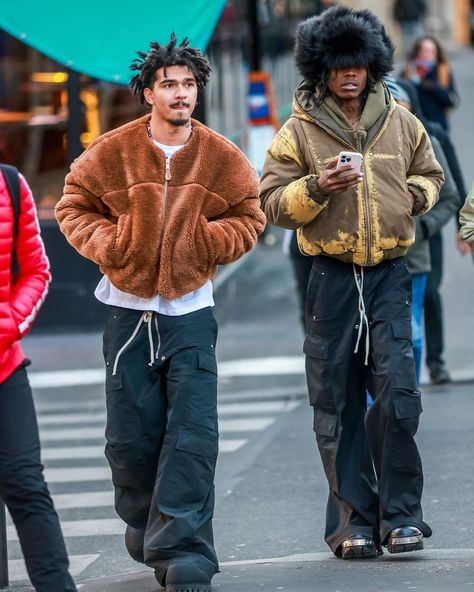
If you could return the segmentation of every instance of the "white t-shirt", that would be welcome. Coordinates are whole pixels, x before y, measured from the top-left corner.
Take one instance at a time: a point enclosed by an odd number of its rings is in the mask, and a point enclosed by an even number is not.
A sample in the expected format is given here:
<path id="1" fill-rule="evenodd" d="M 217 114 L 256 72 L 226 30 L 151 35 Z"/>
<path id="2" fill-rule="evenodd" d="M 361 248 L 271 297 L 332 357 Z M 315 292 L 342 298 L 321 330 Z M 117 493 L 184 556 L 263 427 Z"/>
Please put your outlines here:
<path id="1" fill-rule="evenodd" d="M 179 298 L 171 300 L 165 298 L 157 295 L 151 298 L 143 298 L 121 291 L 112 284 L 108 277 L 104 275 L 97 286 L 94 294 L 99 301 L 105 304 L 136 310 L 151 311 L 170 316 L 179 316 L 193 312 L 209 306 L 214 306 L 213 291 L 212 280 L 208 280 L 202 287 Z M 165 154 L 168 169 L 170 159 L 183 145 L 175 146 L 164 145 L 153 140 L 154 144 L 162 150 Z"/>

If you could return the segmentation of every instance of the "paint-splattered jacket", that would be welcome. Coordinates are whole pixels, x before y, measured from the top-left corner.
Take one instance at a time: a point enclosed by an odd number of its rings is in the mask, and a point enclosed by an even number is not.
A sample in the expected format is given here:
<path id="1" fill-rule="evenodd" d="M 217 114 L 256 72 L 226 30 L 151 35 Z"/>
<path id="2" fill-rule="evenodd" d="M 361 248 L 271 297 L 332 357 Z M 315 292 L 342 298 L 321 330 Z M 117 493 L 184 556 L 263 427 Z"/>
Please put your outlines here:
<path id="1" fill-rule="evenodd" d="M 395 104 L 383 83 L 376 84 L 375 92 L 369 95 L 357 130 L 352 130 L 334 100 L 328 97 L 321 106 L 317 107 L 314 86 L 304 80 L 296 91 L 292 115 L 278 133 L 268 151 L 261 181 L 261 203 L 269 222 L 286 228 L 297 229 L 298 243 L 301 251 L 309 256 L 322 254 L 364 266 L 373 266 L 385 259 L 392 259 L 404 254 L 414 240 L 414 222 L 411 216 L 424 214 L 437 202 L 439 190 L 444 179 L 442 170 L 434 155 L 430 140 L 420 121 L 405 109 Z M 336 195 L 326 196 L 317 193 L 315 181 L 329 162 L 342 150 L 362 152 L 364 180 L 356 186 Z M 413 207 L 409 192 L 414 196 Z"/>

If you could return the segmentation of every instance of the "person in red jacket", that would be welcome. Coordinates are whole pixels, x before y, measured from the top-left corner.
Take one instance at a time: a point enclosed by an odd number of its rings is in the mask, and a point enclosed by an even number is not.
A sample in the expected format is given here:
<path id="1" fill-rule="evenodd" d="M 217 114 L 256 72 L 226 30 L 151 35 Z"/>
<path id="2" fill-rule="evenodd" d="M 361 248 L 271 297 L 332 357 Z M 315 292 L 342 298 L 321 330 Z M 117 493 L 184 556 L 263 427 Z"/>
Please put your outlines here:
<path id="1" fill-rule="evenodd" d="M 68 559 L 58 518 L 44 478 L 40 457 L 40 444 L 36 415 L 26 369 L 29 363 L 20 347 L 20 339 L 28 332 L 47 293 L 50 280 L 49 264 L 42 242 L 32 194 L 24 178 L 20 175 L 20 204 L 16 236 L 14 232 L 15 218 L 13 204 L 4 175 L 0 171 L 0 494 L 11 515 L 17 530 L 29 576 L 36 592 L 75 592 L 76 588 L 68 570 Z M 17 266 L 12 265 L 14 251 Z"/>

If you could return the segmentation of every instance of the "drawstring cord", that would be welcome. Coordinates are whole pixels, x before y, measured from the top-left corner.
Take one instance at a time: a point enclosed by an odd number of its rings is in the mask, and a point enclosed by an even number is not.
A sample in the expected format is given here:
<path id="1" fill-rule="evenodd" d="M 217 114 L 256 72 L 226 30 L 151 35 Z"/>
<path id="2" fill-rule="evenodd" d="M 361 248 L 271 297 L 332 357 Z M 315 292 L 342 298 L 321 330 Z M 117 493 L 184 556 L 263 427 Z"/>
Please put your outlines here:
<path id="1" fill-rule="evenodd" d="M 141 316 L 133 332 L 130 337 L 120 349 L 117 353 L 115 359 L 113 367 L 112 376 L 116 375 L 119 361 L 120 357 L 125 350 L 131 343 L 137 335 L 140 329 L 143 322 L 147 323 L 148 327 L 148 336 L 150 347 L 150 361 L 147 365 L 152 366 L 154 362 L 154 348 L 151 322 L 152 324 L 153 313 L 149 311 L 145 311 Z"/>
<path id="2" fill-rule="evenodd" d="M 359 309 L 360 319 L 358 327 L 358 333 L 356 345 L 353 353 L 358 353 L 359 346 L 364 324 L 366 325 L 366 338 L 365 365 L 368 365 L 368 361 L 370 342 L 369 325 L 368 318 L 366 313 L 365 304 L 363 296 L 364 274 L 364 269 L 362 266 L 360 276 L 357 272 L 354 263 L 353 268 L 354 277 L 359 296 Z"/>

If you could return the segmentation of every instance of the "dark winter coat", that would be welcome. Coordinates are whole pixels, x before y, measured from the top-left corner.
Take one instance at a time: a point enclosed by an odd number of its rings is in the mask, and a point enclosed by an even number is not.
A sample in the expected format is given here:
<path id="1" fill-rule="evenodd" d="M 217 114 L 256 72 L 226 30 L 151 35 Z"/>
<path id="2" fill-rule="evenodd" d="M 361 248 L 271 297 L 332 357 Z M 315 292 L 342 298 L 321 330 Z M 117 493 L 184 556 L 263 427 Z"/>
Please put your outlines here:
<path id="1" fill-rule="evenodd" d="M 424 0 L 396 0 L 394 6 L 394 16 L 395 20 L 401 23 L 412 22 L 417 22 L 426 14 L 426 4 Z"/>
<path id="2" fill-rule="evenodd" d="M 411 274 L 429 272 L 431 268 L 429 239 L 441 230 L 444 225 L 456 214 L 459 208 L 460 196 L 458 192 L 446 158 L 439 142 L 435 137 L 431 137 L 431 141 L 436 158 L 444 172 L 445 178 L 445 182 L 440 191 L 439 196 L 439 200 L 428 213 L 416 219 L 415 243 L 409 248 L 406 256 L 408 268 Z"/>

